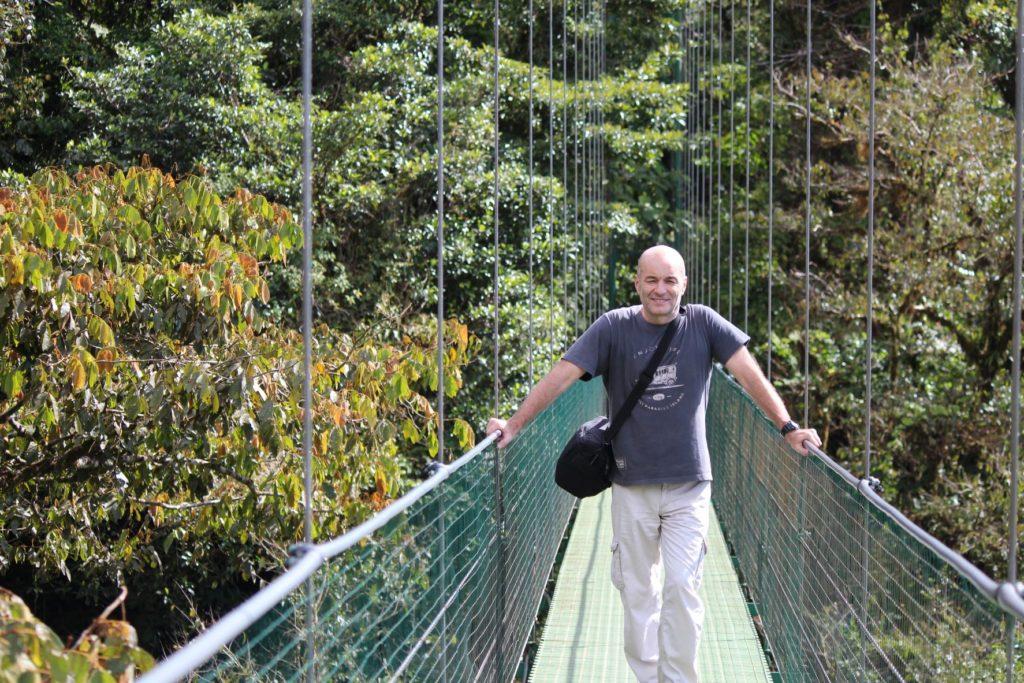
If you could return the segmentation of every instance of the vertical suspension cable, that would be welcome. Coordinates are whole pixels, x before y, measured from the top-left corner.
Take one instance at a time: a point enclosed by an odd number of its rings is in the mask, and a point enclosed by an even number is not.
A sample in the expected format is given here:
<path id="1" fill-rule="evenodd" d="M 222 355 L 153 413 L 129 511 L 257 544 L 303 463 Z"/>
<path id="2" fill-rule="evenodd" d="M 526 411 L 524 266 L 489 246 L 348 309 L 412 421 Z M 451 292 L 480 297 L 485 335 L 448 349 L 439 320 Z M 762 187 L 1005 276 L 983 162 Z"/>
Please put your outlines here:
<path id="1" fill-rule="evenodd" d="M 598 24 L 596 40 L 596 58 L 598 66 L 596 128 L 595 134 L 596 186 L 596 195 L 597 209 L 595 222 L 597 251 L 595 253 L 595 261 L 599 272 L 595 281 L 595 310 L 598 315 L 603 312 L 606 254 L 605 200 L 604 173 L 605 156 L 604 143 L 605 89 L 604 24 L 604 4 L 606 0 L 598 0 Z"/>
<path id="2" fill-rule="evenodd" d="M 707 110 L 705 83 L 705 76 L 707 60 L 707 0 L 704 0 L 701 4 L 699 58 L 697 80 L 699 107 L 698 138 L 698 162 L 700 166 L 699 179 L 700 183 L 699 194 L 699 248 L 700 278 L 699 301 L 703 304 L 707 304 L 706 258 L 707 208 L 708 165 L 706 161 L 705 146 L 705 133 Z"/>
<path id="3" fill-rule="evenodd" d="M 750 232 L 750 193 L 751 161 L 751 110 L 752 106 L 751 93 L 751 36 L 752 32 L 751 11 L 751 0 L 746 0 L 746 22 L 745 29 L 746 49 L 745 146 L 745 187 L 744 210 L 745 215 L 744 238 L 744 286 L 743 327 L 744 331 L 749 331 L 749 276 L 750 262 L 749 258 Z"/>
<path id="4" fill-rule="evenodd" d="M 500 376 L 499 357 L 500 347 L 499 286 L 500 274 L 499 269 L 500 247 L 499 233 L 500 229 L 499 204 L 500 160 L 500 93 L 499 72 L 500 0 L 494 0 L 494 44 L 493 67 L 493 108 L 494 112 L 493 155 L 494 172 L 493 191 L 493 256 L 492 301 L 494 309 L 493 314 L 493 398 L 495 415 L 500 414 L 499 406 Z"/>
<path id="5" fill-rule="evenodd" d="M 500 0 L 494 0 L 493 106 L 494 115 L 493 249 L 493 331 L 494 335 L 493 356 L 493 387 L 494 415 L 500 415 L 500 272 L 499 268 L 500 256 L 500 82 Z M 497 677 L 500 681 L 504 676 L 505 608 L 506 604 L 505 541 L 502 458 L 495 455 L 493 467 L 495 491 L 495 513 L 498 541 L 498 623 L 496 635 L 496 659 Z"/>
<path id="6" fill-rule="evenodd" d="M 724 0 L 718 0 L 718 35 L 717 54 L 718 60 L 717 69 L 713 68 L 712 94 L 717 89 L 716 143 L 717 153 L 716 192 L 715 213 L 716 235 L 716 311 L 720 311 L 721 307 L 722 275 L 722 188 L 723 184 L 722 165 L 722 159 L 724 147 L 722 138 L 723 128 L 723 113 L 722 70 L 724 58 L 723 49 L 724 44 L 723 21 L 723 12 Z"/>
<path id="7" fill-rule="evenodd" d="M 689 208 L 688 185 L 689 168 L 688 149 L 688 128 L 692 112 L 690 107 L 689 96 L 689 86 L 687 82 L 685 121 L 684 126 L 681 130 L 681 137 L 679 175 L 677 182 L 679 197 L 678 234 L 676 238 L 679 250 L 683 255 L 686 272 L 690 270 L 689 251 L 689 244 L 686 214 Z M 688 12 L 687 8 L 681 8 L 679 15 L 679 71 L 678 86 L 682 85 L 688 77 L 689 64 L 688 43 L 687 38 Z M 688 297 L 689 287 L 683 294 Z"/>
<path id="8" fill-rule="evenodd" d="M 533 39 L 534 21 L 533 0 L 528 1 L 528 50 L 529 72 L 528 139 L 528 258 L 529 265 L 528 302 L 529 315 L 528 332 L 528 373 L 529 379 L 528 386 L 532 389 L 534 382 L 534 156 L 534 72 Z"/>
<path id="9" fill-rule="evenodd" d="M 690 98 L 692 115 L 689 130 L 689 152 L 691 169 L 690 190 L 689 229 L 691 237 L 691 278 L 692 286 L 691 301 L 695 303 L 699 302 L 699 243 L 697 229 L 697 214 L 699 210 L 699 175 L 697 137 L 700 104 L 699 106 L 697 77 L 699 66 L 698 36 L 699 32 L 699 10 L 693 7 L 690 24 Z"/>
<path id="10" fill-rule="evenodd" d="M 684 219 L 684 203 L 685 190 L 684 179 L 686 163 L 686 153 L 685 149 L 686 135 L 686 130 L 682 129 L 682 143 L 678 156 L 678 175 L 675 179 L 674 185 L 677 198 L 676 205 L 676 215 L 674 219 L 676 230 L 673 236 L 675 246 L 683 255 L 684 263 L 688 265 L 688 255 L 686 251 L 683 233 Z M 686 9 L 679 9 L 679 19 L 678 34 L 679 46 L 678 71 L 675 81 L 678 86 L 682 85 L 686 68 L 689 68 L 685 56 L 685 25 Z M 689 121 L 690 113 L 687 97 L 686 121 Z"/>
<path id="11" fill-rule="evenodd" d="M 804 262 L 805 292 L 804 348 L 803 368 L 804 374 L 803 387 L 804 391 L 803 422 L 805 426 L 809 424 L 809 360 L 811 300 L 810 277 L 811 202 L 811 176 L 812 172 L 811 145 L 811 112 L 812 42 L 812 14 L 813 0 L 806 0 L 806 115 L 805 140 L 806 166 L 805 185 L 805 258 Z"/>
<path id="12" fill-rule="evenodd" d="M 706 303 L 706 231 L 707 185 L 708 165 L 705 158 L 705 122 L 707 110 L 705 96 L 704 78 L 706 69 L 707 5 L 706 0 L 701 5 L 698 69 L 696 75 L 699 115 L 697 130 L 699 177 L 699 219 L 698 223 L 699 273 L 699 303 Z"/>
<path id="13" fill-rule="evenodd" d="M 597 128 L 599 116 L 599 80 L 598 37 L 598 13 L 596 5 L 592 10 L 592 28 L 591 49 L 592 57 L 591 74 L 592 78 L 591 89 L 592 94 L 591 101 L 591 216 L 590 225 L 591 305 L 591 320 L 597 316 L 597 304 L 598 282 L 596 277 L 598 270 L 598 253 L 597 249 L 598 233 L 598 176 L 599 170 L 597 157 L 598 153 Z"/>
<path id="14" fill-rule="evenodd" d="M 774 141 L 775 119 L 774 87 L 775 45 L 775 23 L 774 0 L 769 0 L 769 111 L 768 160 L 769 164 L 768 177 L 768 240 L 767 315 L 767 354 L 766 377 L 770 383 L 772 375 L 772 292 L 774 264 L 773 259 L 774 194 Z"/>
<path id="15" fill-rule="evenodd" d="M 1023 240 L 1022 236 L 1024 221 L 1024 173 L 1022 169 L 1022 156 L 1024 152 L 1024 2 L 1018 0 L 1017 4 L 1015 96 L 1015 164 L 1014 179 L 1015 229 L 1012 338 L 1011 439 L 1011 483 L 1008 534 L 1008 581 L 1015 586 L 1018 575 L 1017 561 L 1018 541 L 1017 535 L 1018 517 L 1021 393 L 1021 289 Z M 1016 622 L 1011 617 L 1007 624 L 1007 683 L 1014 680 L 1014 646 Z"/>
<path id="16" fill-rule="evenodd" d="M 437 42 L 437 119 L 436 123 L 437 135 L 437 211 L 436 232 L 437 254 L 436 282 L 437 290 L 437 318 L 436 325 L 437 347 L 437 431 L 438 449 L 436 459 L 437 463 L 444 463 L 445 456 L 444 435 L 444 415 L 445 409 L 444 380 L 445 376 L 444 327 L 445 306 L 444 291 L 444 224 L 445 212 L 444 195 L 445 191 L 444 176 L 444 0 L 437 0 L 438 37 Z"/>
<path id="17" fill-rule="evenodd" d="M 445 351 L 444 318 L 445 314 L 444 263 L 444 218 L 445 214 L 444 153 L 444 0 L 437 0 L 437 24 L 438 28 L 437 49 L 437 212 L 436 232 L 437 252 L 436 284 L 437 288 L 437 424 L 436 428 L 438 449 L 435 462 L 442 465 L 445 460 L 445 433 L 444 426 L 445 404 Z M 442 514 L 439 519 L 443 561 L 441 570 L 445 596 L 449 593 L 447 551 L 448 547 L 447 524 L 446 516 Z M 444 650 L 442 666 L 442 681 L 448 682 L 448 652 Z M 442 617 L 440 628 L 442 641 L 447 643 L 447 612 Z"/>
<path id="18" fill-rule="evenodd" d="M 694 37 L 693 22 L 693 7 L 689 6 L 684 10 L 685 30 L 686 80 L 687 89 L 686 98 L 687 103 L 684 151 L 686 171 L 685 182 L 686 205 L 684 231 L 684 244 L 686 251 L 686 266 L 688 281 L 686 293 L 688 303 L 692 303 L 695 290 L 694 267 L 694 257 L 693 222 L 695 175 L 693 147 L 693 126 L 696 114 L 694 99 L 693 77 L 695 56 L 693 48 Z"/>
<path id="19" fill-rule="evenodd" d="M 707 243 L 706 251 L 705 280 L 706 287 L 705 304 L 711 307 L 713 294 L 714 220 L 714 139 L 712 134 L 714 123 L 714 104 L 712 78 L 713 74 L 714 50 L 713 21 L 713 5 L 708 1 L 706 15 L 704 77 L 705 105 L 705 130 L 707 170 L 706 177 L 706 197 L 705 201 L 706 213 L 705 224 Z"/>
<path id="20" fill-rule="evenodd" d="M 548 310 L 549 354 L 552 363 L 558 346 L 555 341 L 554 326 L 554 227 L 556 206 L 555 201 L 554 148 L 554 121 L 556 112 L 554 94 L 555 63 L 554 58 L 554 0 L 548 0 L 548 43 L 549 77 L 548 100 L 549 107 L 548 130 L 548 163 L 549 211 L 548 232 L 549 282 L 549 295 L 547 305 Z"/>
<path id="21" fill-rule="evenodd" d="M 312 423 L 312 380 L 311 376 L 312 356 L 312 237 L 312 133 L 311 110 L 312 66 L 312 0 L 304 0 L 302 20 L 302 109 L 303 113 L 302 174 L 303 269 L 302 276 L 303 303 L 302 308 L 303 350 L 303 440 L 304 526 L 303 535 L 305 543 L 311 544 L 313 539 Z M 316 661 L 315 638 L 316 621 L 314 584 L 312 577 L 306 581 L 307 597 L 306 613 L 307 680 L 316 681 Z"/>
<path id="22" fill-rule="evenodd" d="M 728 320 L 733 321 L 733 291 L 734 271 L 733 267 L 734 255 L 733 239 L 734 227 L 734 180 L 734 148 L 733 141 L 735 137 L 735 91 L 734 74 L 735 52 L 735 0 L 729 0 L 730 38 L 729 87 L 730 136 L 729 155 L 729 227 L 728 250 L 729 275 L 728 284 Z"/>
<path id="23" fill-rule="evenodd" d="M 703 167 L 701 163 L 702 150 L 701 131 L 703 112 L 702 90 L 700 81 L 701 75 L 703 47 L 703 2 L 698 9 L 693 28 L 693 58 L 694 62 L 693 75 L 693 89 L 694 121 L 691 139 L 694 174 L 692 222 L 694 238 L 694 302 L 700 304 L 702 297 L 703 257 L 701 224 L 700 220 L 703 210 Z"/>
<path id="24" fill-rule="evenodd" d="M 592 7 L 591 13 L 593 17 L 592 22 L 591 52 L 592 56 L 591 73 L 591 143 L 591 194 L 590 243 L 590 258 L 591 320 L 596 317 L 597 303 L 597 281 L 596 276 L 598 263 L 597 259 L 598 219 L 598 184 L 597 136 L 599 84 L 598 80 L 599 68 L 598 56 L 597 11 L 596 7 Z"/>
<path id="25" fill-rule="evenodd" d="M 876 67 L 877 63 L 876 40 L 876 0 L 870 0 L 870 31 L 869 120 L 868 124 L 869 168 L 868 226 L 867 243 L 867 289 L 866 324 L 866 361 L 865 374 L 866 378 L 865 413 L 865 444 L 864 477 L 870 477 L 872 469 L 872 433 L 871 429 L 872 413 L 873 338 L 874 256 L 876 159 L 875 144 L 876 118 Z"/>
<path id="26" fill-rule="evenodd" d="M 562 185 L 565 189 L 562 202 L 562 309 L 566 317 L 563 327 L 565 335 L 571 338 L 576 330 L 569 330 L 568 321 L 568 291 L 569 287 L 568 276 L 569 267 L 568 246 L 569 223 L 568 218 L 568 140 L 569 136 L 568 121 L 568 94 L 565 83 L 568 79 L 568 31 L 566 5 L 569 0 L 563 0 L 562 5 Z M 577 304 L 573 303 L 573 325 L 579 325 L 580 311 Z M 572 29 L 572 44 L 573 60 L 575 57 L 575 27 Z M 575 157 L 573 152 L 572 165 L 575 169 Z M 574 80 L 571 87 L 575 90 Z M 576 209 L 573 204 L 573 214 Z M 572 12 L 576 11 L 573 5 Z M 573 107 L 575 102 L 573 97 Z"/>
<path id="27" fill-rule="evenodd" d="M 708 2 L 706 17 L 706 53 L 704 74 L 705 84 L 705 136 L 707 147 L 706 157 L 708 165 L 707 171 L 706 204 L 706 218 L 705 223 L 707 240 L 706 257 L 706 289 L 705 304 L 711 306 L 713 302 L 714 278 L 714 184 L 715 180 L 714 115 L 713 71 L 714 67 L 714 19 L 712 2 Z"/>
<path id="28" fill-rule="evenodd" d="M 579 51 L 578 40 L 579 18 L 579 2 L 575 2 L 573 12 L 573 113 L 573 185 L 574 189 L 573 216 L 573 239 L 572 246 L 574 257 L 573 265 L 574 285 L 574 318 L 575 330 L 578 334 L 580 328 L 580 260 L 578 252 L 579 238 L 579 176 L 580 172 L 579 143 Z M 567 245 L 563 253 L 568 253 Z"/>
<path id="29" fill-rule="evenodd" d="M 694 92 L 695 54 L 694 43 L 694 32 L 691 6 L 685 9 L 686 27 L 687 85 L 687 99 L 686 142 L 685 146 L 687 174 L 686 179 L 687 211 L 687 222 L 685 227 L 687 256 L 686 263 L 689 276 L 689 285 L 687 289 L 688 302 L 693 302 L 696 284 L 694 225 L 695 197 L 695 160 L 693 142 L 696 111 Z"/>
<path id="30" fill-rule="evenodd" d="M 587 249 L 589 221 L 589 143 L 588 134 L 590 98 L 589 49 L 589 9 L 591 0 L 587 0 L 581 11 L 581 29 L 582 33 L 580 41 L 582 86 L 580 95 L 582 99 L 580 146 L 581 154 L 581 186 L 580 243 L 582 247 L 578 254 L 581 271 L 581 292 L 583 304 L 583 316 L 582 327 L 587 328 L 590 318 L 588 282 L 588 258 Z"/>
<path id="31" fill-rule="evenodd" d="M 865 364 L 865 436 L 864 479 L 870 478 L 872 470 L 871 453 L 872 391 L 873 301 L 875 203 L 875 191 L 876 159 L 875 155 L 877 35 L 876 10 L 876 0 L 869 0 L 870 10 L 870 62 L 869 75 L 868 170 L 869 184 L 867 246 L 866 358 Z M 872 552 L 872 540 L 868 530 L 866 509 L 862 537 L 862 595 L 860 622 L 866 629 L 868 622 L 870 563 Z M 866 638 L 861 638 L 862 671 L 866 669 L 867 657 Z"/>

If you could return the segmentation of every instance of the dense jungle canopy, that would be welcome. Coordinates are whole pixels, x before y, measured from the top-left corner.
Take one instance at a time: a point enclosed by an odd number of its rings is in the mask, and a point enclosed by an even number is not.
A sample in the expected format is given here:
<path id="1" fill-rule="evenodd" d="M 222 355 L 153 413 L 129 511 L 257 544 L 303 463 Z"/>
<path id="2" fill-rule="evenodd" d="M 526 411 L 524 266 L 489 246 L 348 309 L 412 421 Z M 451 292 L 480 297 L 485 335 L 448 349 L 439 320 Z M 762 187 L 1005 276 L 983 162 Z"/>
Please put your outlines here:
<path id="1" fill-rule="evenodd" d="M 0 0 L 0 584 L 18 595 L 63 638 L 79 632 L 126 585 L 128 614 L 143 646 L 156 655 L 173 648 L 279 571 L 287 545 L 301 537 L 301 436 L 300 229 L 300 4 L 291 0 L 220 1 Z M 904 0 L 880 4 L 877 216 L 874 327 L 874 467 L 890 500 L 945 542 L 997 577 L 1004 575 L 1008 495 L 1012 257 L 1013 5 L 1005 0 Z M 438 447 L 432 403 L 438 385 L 431 316 L 435 305 L 435 3 L 324 0 L 316 3 L 314 69 L 316 534 L 323 538 L 351 526 L 412 485 Z M 735 230 L 750 226 L 748 333 L 762 363 L 767 349 L 768 93 L 776 93 L 772 375 L 795 416 L 802 413 L 803 320 L 810 314 L 811 418 L 831 454 L 856 472 L 863 458 L 865 356 L 868 66 L 866 2 L 828 0 L 814 4 L 812 303 L 805 312 L 803 259 L 804 3 L 776 0 L 776 73 L 767 71 L 767 3 L 755 2 L 749 27 L 740 1 L 726 28 L 753 53 L 749 103 L 743 49 L 712 76 L 728 124 L 717 146 L 736 170 Z M 502 380 L 506 407 L 516 404 L 529 385 L 526 345 L 529 234 L 541 259 L 558 254 L 556 269 L 537 268 L 535 364 L 541 373 L 583 323 L 564 297 L 582 271 L 595 282 L 600 266 L 583 258 L 563 229 L 562 203 L 573 190 L 561 173 L 562 140 L 596 131 L 573 128 L 574 82 L 562 82 L 563 39 L 589 30 L 555 4 L 554 55 L 548 52 L 548 4 L 534 3 L 534 225 L 528 222 L 529 37 L 526 0 L 502 2 L 501 69 Z M 609 1 L 602 108 L 607 169 L 605 230 L 615 255 L 616 305 L 632 303 L 631 267 L 641 249 L 657 240 L 672 243 L 683 220 L 673 160 L 683 151 L 688 85 L 677 80 L 679 0 Z M 452 0 L 447 5 L 446 94 L 448 379 L 448 453 L 470 445 L 490 411 L 492 147 L 491 9 L 480 3 Z M 742 324 L 744 272 L 735 272 L 734 300 L 717 302 Z M 743 194 L 750 110 L 750 197 Z M 547 156 L 549 122 L 556 156 Z"/>

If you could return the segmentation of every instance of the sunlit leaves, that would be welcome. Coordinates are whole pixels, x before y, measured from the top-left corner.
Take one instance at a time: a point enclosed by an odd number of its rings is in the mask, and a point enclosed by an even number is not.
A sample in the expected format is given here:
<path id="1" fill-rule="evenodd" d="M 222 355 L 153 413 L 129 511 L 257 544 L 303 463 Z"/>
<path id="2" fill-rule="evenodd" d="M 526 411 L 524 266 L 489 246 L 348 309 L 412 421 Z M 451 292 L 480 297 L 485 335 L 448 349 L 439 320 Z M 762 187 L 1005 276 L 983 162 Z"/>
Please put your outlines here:
<path id="1" fill-rule="evenodd" d="M 235 583 L 278 570 L 283 545 L 302 534 L 303 335 L 266 314 L 269 269 L 301 243 L 301 233 L 287 210 L 242 190 L 223 198 L 199 177 L 176 180 L 152 168 L 86 168 L 72 176 L 49 170 L 38 173 L 26 188 L 8 190 L 0 223 L 0 344 L 0 416 L 9 411 L 9 422 L 0 422 L 0 451 L 19 456 L 0 459 L 0 485 L 11 503 L 0 510 L 5 552 L 0 554 L 0 570 L 15 562 L 33 567 L 39 577 L 65 576 L 83 590 L 122 578 L 141 577 L 160 565 L 177 582 Z M 428 318 L 406 317 L 400 340 L 370 328 L 351 336 L 322 325 L 315 330 L 311 373 L 315 504 L 319 533 L 336 534 L 407 488 L 410 474 L 437 449 L 437 426 L 428 379 L 437 376 L 434 322 Z M 461 370 L 478 346 L 467 327 L 453 320 L 446 323 L 445 392 L 452 397 L 462 385 Z M 465 422 L 448 426 L 461 446 L 472 442 L 472 431 Z M 50 238 L 40 226 L 53 226 Z"/>

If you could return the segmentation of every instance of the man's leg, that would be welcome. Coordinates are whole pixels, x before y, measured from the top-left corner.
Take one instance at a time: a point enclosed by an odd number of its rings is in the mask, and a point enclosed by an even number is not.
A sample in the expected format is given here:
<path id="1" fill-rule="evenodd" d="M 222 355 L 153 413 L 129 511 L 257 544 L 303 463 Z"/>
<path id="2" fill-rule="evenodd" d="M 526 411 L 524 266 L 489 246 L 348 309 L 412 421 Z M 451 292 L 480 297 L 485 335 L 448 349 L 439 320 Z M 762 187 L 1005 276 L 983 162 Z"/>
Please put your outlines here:
<path id="1" fill-rule="evenodd" d="M 704 616 L 704 606 L 698 592 L 702 576 L 707 534 L 711 487 L 711 482 L 691 482 L 682 484 L 666 485 L 661 510 L 662 535 L 661 548 L 665 574 L 662 610 L 659 633 L 660 656 L 659 661 L 659 681 L 675 683 L 698 683 L 697 657 Z"/>
<path id="2" fill-rule="evenodd" d="M 624 612 L 624 634 L 626 659 L 640 683 L 653 683 L 657 681 L 659 615 L 661 607 L 660 591 L 654 580 L 654 570 L 659 561 L 659 552 L 661 485 L 622 486 L 614 483 L 612 490 L 612 511 L 613 533 L 611 577 L 614 585 L 619 590 Z"/>

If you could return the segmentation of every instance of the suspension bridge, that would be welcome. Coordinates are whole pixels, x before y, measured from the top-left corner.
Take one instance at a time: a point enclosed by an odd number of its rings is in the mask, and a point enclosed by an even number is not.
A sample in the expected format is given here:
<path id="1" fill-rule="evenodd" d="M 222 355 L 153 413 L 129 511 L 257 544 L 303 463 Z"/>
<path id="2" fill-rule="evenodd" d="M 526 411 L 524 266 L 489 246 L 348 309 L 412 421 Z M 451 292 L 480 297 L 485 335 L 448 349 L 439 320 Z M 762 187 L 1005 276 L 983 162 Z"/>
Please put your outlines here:
<path id="1" fill-rule="evenodd" d="M 149 672 L 142 680 L 262 680 L 629 681 L 621 646 L 621 608 L 609 581 L 610 518 L 606 495 L 579 502 L 553 485 L 553 457 L 580 423 L 604 411 L 604 390 L 597 382 L 577 382 L 500 453 L 493 434 L 456 459 L 442 451 L 424 481 L 372 518 L 338 538 L 313 542 L 308 504 L 305 542 L 293 548 L 290 564 L 275 580 Z M 1016 534 L 1009 533 L 1010 572 L 1006 580 L 993 579 L 915 524 L 885 500 L 871 472 L 871 343 L 874 205 L 875 4 L 871 1 L 870 189 L 868 218 L 866 420 L 864 472 L 854 475 L 816 448 L 808 458 L 793 453 L 745 393 L 719 368 L 713 372 L 707 423 L 714 474 L 713 517 L 702 587 L 708 613 L 700 658 L 703 681 L 921 681 L 1024 680 L 1019 645 L 1024 599 L 1016 577 Z M 747 100 L 751 81 L 750 1 L 692 2 L 679 16 L 678 82 L 686 84 L 686 147 L 672 161 L 680 179 L 676 197 L 683 220 L 669 232 L 691 270 L 688 300 L 728 309 L 720 312 L 745 326 L 748 312 L 750 230 L 766 230 L 770 264 L 774 211 L 763 226 L 751 226 L 749 206 L 740 208 L 735 189 L 750 200 L 750 106 L 746 110 L 745 173 L 721 149 L 724 125 L 736 137 L 735 102 L 716 94 L 722 64 L 745 52 Z M 547 93 L 534 91 L 534 22 L 543 19 L 530 1 L 530 185 L 533 189 L 534 98 L 561 99 L 564 132 L 560 139 L 564 196 L 561 224 L 582 262 L 564 299 L 567 311 L 584 327 L 614 298 L 615 254 L 610 252 L 605 226 L 605 175 L 601 78 L 605 68 L 605 5 L 601 1 L 579 2 L 546 7 L 550 62 Z M 494 3 L 494 412 L 498 412 L 501 391 L 497 326 L 500 303 L 500 3 Z M 1019 425 L 1021 220 L 1020 187 L 1022 69 L 1018 69 L 1017 204 L 1014 310 L 1014 407 L 1010 528 L 1016 528 Z M 310 109 L 312 6 L 305 0 L 303 17 L 305 298 L 304 325 L 308 349 L 311 326 Z M 444 1 L 438 1 L 438 363 L 443 374 L 444 247 Z M 805 294 L 810 301 L 812 0 L 807 0 Z M 534 347 L 534 272 L 569 266 L 566 254 L 536 252 L 530 231 L 530 329 L 524 348 L 534 379 Z M 767 144 L 769 206 L 774 199 L 774 86 Z M 578 27 L 559 63 L 554 59 L 555 25 L 570 25 Z M 775 4 L 769 0 L 769 74 L 775 73 Z M 548 117 L 548 175 L 555 176 L 554 115 Z M 804 344 L 804 425 L 809 401 L 809 344 Z M 768 369 L 770 374 L 772 273 L 768 273 Z M 308 502 L 310 426 L 308 410 L 305 439 Z M 444 391 L 438 391 L 438 422 L 444 430 Z M 529 222 L 534 225 L 533 192 L 529 195 Z M 810 336 L 811 315 L 804 315 L 804 335 Z"/>

